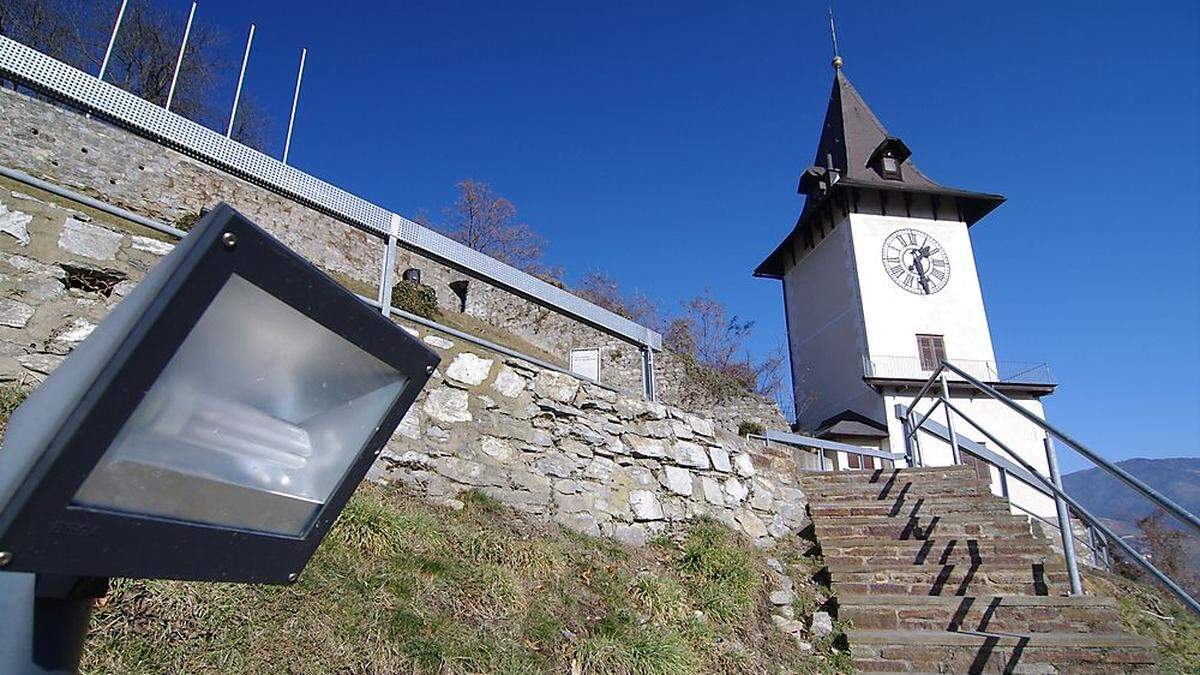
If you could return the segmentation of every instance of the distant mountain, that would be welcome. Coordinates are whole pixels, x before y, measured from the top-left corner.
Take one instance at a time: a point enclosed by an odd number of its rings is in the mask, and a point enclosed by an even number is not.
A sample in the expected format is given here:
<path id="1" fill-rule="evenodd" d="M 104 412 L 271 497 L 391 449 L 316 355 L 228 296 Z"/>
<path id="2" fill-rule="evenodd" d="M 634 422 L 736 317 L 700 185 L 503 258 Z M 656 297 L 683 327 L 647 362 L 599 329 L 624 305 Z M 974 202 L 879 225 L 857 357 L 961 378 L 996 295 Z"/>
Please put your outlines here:
<path id="1" fill-rule="evenodd" d="M 1136 530 L 1137 521 L 1153 513 L 1153 506 L 1149 501 L 1100 469 L 1094 468 L 1064 475 L 1063 481 L 1066 491 L 1097 517 L 1122 526 L 1118 533 L 1126 534 Z M 1193 514 L 1200 514 L 1200 458 L 1138 459 L 1117 462 L 1118 466 L 1163 494 Z"/>
<path id="2" fill-rule="evenodd" d="M 1063 481 L 1066 491 L 1118 535 L 1141 551 L 1144 544 L 1137 522 L 1152 513 L 1155 508 L 1149 501 L 1099 468 L 1094 468 L 1065 475 Z M 1200 458 L 1141 459 L 1137 458 L 1116 463 L 1123 469 L 1161 493 L 1191 513 L 1200 515 Z M 1185 559 L 1191 568 L 1200 570 L 1200 538 L 1190 535 L 1184 542 Z M 1172 517 L 1166 517 L 1164 521 L 1184 530 Z"/>

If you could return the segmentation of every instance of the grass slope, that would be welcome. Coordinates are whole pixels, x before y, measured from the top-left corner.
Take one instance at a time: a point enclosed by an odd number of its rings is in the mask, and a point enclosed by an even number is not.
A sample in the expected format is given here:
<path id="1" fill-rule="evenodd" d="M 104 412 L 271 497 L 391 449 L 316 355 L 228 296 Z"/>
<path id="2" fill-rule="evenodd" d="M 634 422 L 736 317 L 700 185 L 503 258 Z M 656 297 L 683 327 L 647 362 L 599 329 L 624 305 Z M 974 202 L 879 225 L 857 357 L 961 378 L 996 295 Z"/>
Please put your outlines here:
<path id="1" fill-rule="evenodd" d="M 118 580 L 95 614 L 83 667 L 84 673 L 332 673 L 531 673 L 833 672 L 843 668 L 843 656 L 826 643 L 807 653 L 771 624 L 763 557 L 719 524 L 701 521 L 687 531 L 637 550 L 528 521 L 480 493 L 466 493 L 461 511 L 428 505 L 395 489 L 364 484 L 295 586 L 279 587 Z"/>

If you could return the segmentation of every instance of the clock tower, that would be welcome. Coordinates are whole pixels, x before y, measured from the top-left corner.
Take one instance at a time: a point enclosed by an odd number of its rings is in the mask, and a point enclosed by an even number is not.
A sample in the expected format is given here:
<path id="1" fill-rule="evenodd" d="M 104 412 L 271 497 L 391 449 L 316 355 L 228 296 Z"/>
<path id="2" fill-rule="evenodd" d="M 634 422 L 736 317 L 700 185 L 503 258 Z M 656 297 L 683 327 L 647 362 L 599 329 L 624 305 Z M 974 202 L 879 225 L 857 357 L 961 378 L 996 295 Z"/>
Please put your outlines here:
<path id="1" fill-rule="evenodd" d="M 998 195 L 950 187 L 933 181 L 918 168 L 907 144 L 884 127 L 842 70 L 837 57 L 829 101 L 812 165 L 803 171 L 798 185 L 805 202 L 796 224 L 755 271 L 755 275 L 782 281 L 797 430 L 819 437 L 900 452 L 905 448 L 903 428 L 895 413 L 896 404 L 907 405 L 943 358 L 996 387 L 1040 415 L 1040 398 L 1055 389 L 1044 366 L 1026 366 L 996 361 L 969 231 L 1005 200 Z M 1040 430 L 994 402 L 974 400 L 963 393 L 962 407 L 989 423 L 989 430 L 1040 469 L 1047 463 Z M 926 463 L 951 463 L 949 446 L 929 451 L 923 438 L 921 448 Z"/>

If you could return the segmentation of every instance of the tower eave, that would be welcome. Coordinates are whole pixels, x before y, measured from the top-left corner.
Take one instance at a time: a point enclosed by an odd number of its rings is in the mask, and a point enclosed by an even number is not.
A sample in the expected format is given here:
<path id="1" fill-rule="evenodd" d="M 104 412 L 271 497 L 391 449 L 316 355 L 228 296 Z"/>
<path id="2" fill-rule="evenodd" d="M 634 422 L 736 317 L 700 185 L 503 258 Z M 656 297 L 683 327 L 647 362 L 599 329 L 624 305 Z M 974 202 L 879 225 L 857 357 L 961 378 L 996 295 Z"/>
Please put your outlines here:
<path id="1" fill-rule="evenodd" d="M 822 212 L 826 204 L 834 194 L 850 189 L 883 190 L 902 193 L 935 195 L 955 198 L 959 203 L 964 223 L 970 227 L 993 211 L 1007 199 L 1002 195 L 972 191 L 939 185 L 932 187 L 883 181 L 875 181 L 850 178 L 841 179 L 824 195 L 817 199 L 809 198 L 795 226 L 762 262 L 754 269 L 753 276 L 761 278 L 782 279 L 786 269 L 784 255 L 790 247 L 794 238 L 809 225 L 814 215 Z"/>

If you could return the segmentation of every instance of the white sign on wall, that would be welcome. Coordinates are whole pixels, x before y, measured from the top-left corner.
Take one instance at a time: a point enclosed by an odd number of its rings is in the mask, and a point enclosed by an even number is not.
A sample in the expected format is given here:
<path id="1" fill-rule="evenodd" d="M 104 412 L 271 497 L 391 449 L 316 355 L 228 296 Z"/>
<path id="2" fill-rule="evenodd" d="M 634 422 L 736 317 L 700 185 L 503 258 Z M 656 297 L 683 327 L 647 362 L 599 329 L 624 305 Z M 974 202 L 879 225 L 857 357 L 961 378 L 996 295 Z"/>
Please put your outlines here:
<path id="1" fill-rule="evenodd" d="M 576 374 L 596 381 L 600 381 L 600 351 L 597 347 L 587 349 L 572 349 L 570 353 L 570 371 Z"/>

